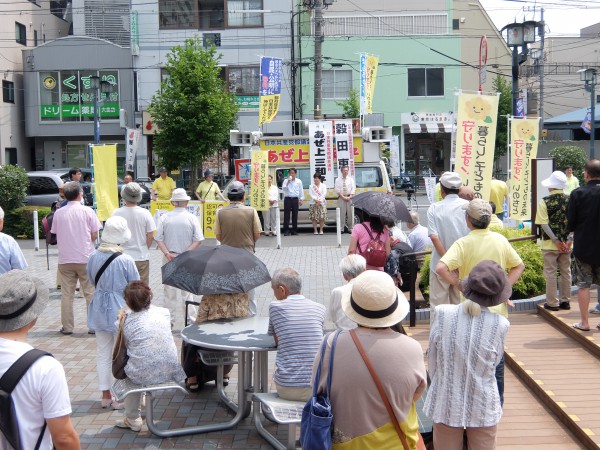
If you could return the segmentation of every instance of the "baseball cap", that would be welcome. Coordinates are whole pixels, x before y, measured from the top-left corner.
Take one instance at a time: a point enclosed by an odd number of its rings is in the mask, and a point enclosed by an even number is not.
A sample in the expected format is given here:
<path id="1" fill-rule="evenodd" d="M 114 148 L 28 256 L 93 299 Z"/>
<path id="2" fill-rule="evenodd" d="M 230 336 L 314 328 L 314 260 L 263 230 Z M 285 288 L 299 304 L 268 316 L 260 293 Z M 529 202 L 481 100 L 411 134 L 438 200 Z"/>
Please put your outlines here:
<path id="1" fill-rule="evenodd" d="M 462 180 L 459 174 L 455 172 L 445 172 L 440 179 L 440 184 L 449 189 L 459 189 L 462 185 Z"/>
<path id="2" fill-rule="evenodd" d="M 239 181 L 233 181 L 229 187 L 228 192 L 228 194 L 238 195 L 239 194 L 244 194 L 245 192 L 244 184 Z"/>
<path id="3" fill-rule="evenodd" d="M 491 206 L 488 201 L 479 198 L 475 198 L 468 203 L 462 207 L 467 213 L 471 218 L 478 220 L 485 220 L 491 218 L 492 212 Z"/>

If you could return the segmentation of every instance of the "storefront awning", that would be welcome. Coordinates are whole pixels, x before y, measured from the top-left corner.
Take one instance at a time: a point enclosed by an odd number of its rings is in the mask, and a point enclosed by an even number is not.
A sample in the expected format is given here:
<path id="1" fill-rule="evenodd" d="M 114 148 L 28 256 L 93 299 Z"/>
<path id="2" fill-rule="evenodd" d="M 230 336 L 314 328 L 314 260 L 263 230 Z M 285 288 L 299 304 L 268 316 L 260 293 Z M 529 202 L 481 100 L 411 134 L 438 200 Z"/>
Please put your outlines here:
<path id="1" fill-rule="evenodd" d="M 403 124 L 404 133 L 452 133 L 452 123 L 426 123 L 428 124 L 420 123 L 412 123 L 410 124 Z"/>

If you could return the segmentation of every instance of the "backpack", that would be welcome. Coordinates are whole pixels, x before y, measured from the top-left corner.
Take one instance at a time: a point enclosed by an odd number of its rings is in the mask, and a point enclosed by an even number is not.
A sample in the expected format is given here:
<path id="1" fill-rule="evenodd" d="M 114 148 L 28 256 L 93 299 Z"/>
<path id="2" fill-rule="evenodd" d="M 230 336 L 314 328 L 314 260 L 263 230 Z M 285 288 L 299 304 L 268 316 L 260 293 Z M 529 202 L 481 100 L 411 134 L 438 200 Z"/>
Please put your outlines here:
<path id="1" fill-rule="evenodd" d="M 552 231 L 561 242 L 566 242 L 569 232 L 567 231 L 568 221 L 566 212 L 569 196 L 564 194 L 553 194 L 543 198 L 544 201 L 547 207 L 549 225 Z M 543 230 L 542 231 L 542 235 L 544 239 L 550 239 Z"/>
<path id="2" fill-rule="evenodd" d="M 361 224 L 368 233 L 370 240 L 363 251 L 357 243 L 357 247 L 360 254 L 365 258 L 367 265 L 375 267 L 384 267 L 386 263 L 387 257 L 385 245 L 380 239 L 381 233 L 378 233 L 375 239 L 369 228 L 365 224 Z"/>
<path id="3" fill-rule="evenodd" d="M 42 225 L 47 245 L 57 245 L 57 239 L 56 234 L 50 232 L 52 225 L 53 217 L 55 212 L 57 208 L 57 202 L 54 202 L 51 208 L 51 212 L 42 219 Z"/>
<path id="4" fill-rule="evenodd" d="M 41 350 L 36 349 L 32 349 L 21 356 L 4 374 L 0 379 L 0 431 L 14 450 L 21 450 L 23 449 L 19 432 L 18 422 L 11 394 L 14 389 L 21 379 L 33 364 L 36 361 L 43 356 L 52 356 L 51 354 Z M 44 423 L 39 437 L 35 446 L 35 450 L 39 449 L 46 429 L 46 423 Z"/>

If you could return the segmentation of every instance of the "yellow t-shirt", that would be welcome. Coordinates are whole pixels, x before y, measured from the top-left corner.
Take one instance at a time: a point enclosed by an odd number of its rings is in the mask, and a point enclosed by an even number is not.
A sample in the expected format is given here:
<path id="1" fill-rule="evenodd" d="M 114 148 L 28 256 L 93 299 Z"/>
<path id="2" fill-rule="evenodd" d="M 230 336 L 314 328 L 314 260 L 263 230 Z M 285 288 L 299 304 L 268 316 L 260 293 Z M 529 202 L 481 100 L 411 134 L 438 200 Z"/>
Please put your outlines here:
<path id="1" fill-rule="evenodd" d="M 167 176 L 164 180 L 160 177 L 155 180 L 152 186 L 152 190 L 157 192 L 157 199 L 160 200 L 166 200 L 166 201 L 170 200 L 172 191 L 177 187 L 174 181 L 171 177 Z"/>
<path id="2" fill-rule="evenodd" d="M 568 176 L 564 190 L 564 193 L 568 195 L 575 189 L 581 186 L 580 185 L 578 178 L 574 176 L 569 177 Z"/>
<path id="3" fill-rule="evenodd" d="M 496 213 L 499 214 L 504 212 L 503 206 L 505 197 L 508 196 L 508 189 L 507 185 L 504 181 L 498 180 L 492 180 L 491 183 L 489 201 L 493 201 L 496 206 Z"/>
<path id="4" fill-rule="evenodd" d="M 496 231 L 503 228 L 503 222 L 498 218 L 496 214 L 492 214 L 490 223 L 488 227 L 491 231 Z"/>
<path id="5" fill-rule="evenodd" d="M 450 271 L 458 269 L 459 273 L 459 279 L 466 278 L 474 267 L 480 262 L 486 260 L 491 260 L 496 262 L 505 270 L 515 267 L 521 264 L 522 260 L 510 243 L 505 237 L 498 233 L 486 229 L 484 230 L 472 230 L 469 234 L 458 240 L 450 247 L 446 253 L 439 261 L 445 263 Z M 505 302 L 497 306 L 489 308 L 489 310 L 508 318 L 508 309 Z"/>
<path id="6" fill-rule="evenodd" d="M 208 182 L 204 180 L 197 186 L 196 192 L 200 197 L 200 199 L 205 200 L 219 200 L 218 193 L 221 192 L 218 186 L 214 181 Z"/>

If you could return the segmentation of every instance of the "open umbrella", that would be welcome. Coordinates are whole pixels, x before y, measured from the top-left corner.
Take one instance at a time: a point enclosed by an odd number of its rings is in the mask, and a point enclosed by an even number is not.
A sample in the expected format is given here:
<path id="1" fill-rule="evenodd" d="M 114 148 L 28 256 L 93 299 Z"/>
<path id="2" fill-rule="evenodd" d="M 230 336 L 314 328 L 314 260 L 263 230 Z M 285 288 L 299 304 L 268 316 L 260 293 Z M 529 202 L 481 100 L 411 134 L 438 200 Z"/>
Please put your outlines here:
<path id="1" fill-rule="evenodd" d="M 163 283 L 198 295 L 236 293 L 246 292 L 271 280 L 267 267 L 263 262 L 253 254 L 244 249 L 224 245 L 220 245 L 215 247 L 201 246 L 193 250 L 184 252 L 162 267 L 162 277 Z"/>
<path id="2" fill-rule="evenodd" d="M 369 215 L 381 218 L 388 218 L 397 221 L 403 221 L 412 223 L 412 219 L 409 211 L 405 204 L 400 198 L 393 195 L 382 192 L 371 191 L 358 194 L 351 199 L 355 207 L 360 209 Z"/>

